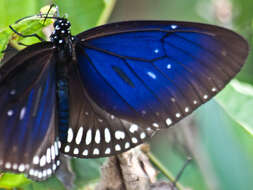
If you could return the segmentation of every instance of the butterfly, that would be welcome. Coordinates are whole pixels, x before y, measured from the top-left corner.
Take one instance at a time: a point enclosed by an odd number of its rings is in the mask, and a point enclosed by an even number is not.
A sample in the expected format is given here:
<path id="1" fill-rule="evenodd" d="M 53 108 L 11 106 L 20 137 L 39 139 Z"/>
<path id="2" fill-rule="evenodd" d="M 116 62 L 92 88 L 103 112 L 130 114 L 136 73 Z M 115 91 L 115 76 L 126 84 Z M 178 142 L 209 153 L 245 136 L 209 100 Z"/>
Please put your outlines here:
<path id="1" fill-rule="evenodd" d="M 8 171 L 18 173 L 24 173 L 30 178 L 37 181 L 45 180 L 55 173 L 60 164 L 59 156 L 61 153 L 80 158 L 95 158 L 115 155 L 128 150 L 142 143 L 160 129 L 169 127 L 188 115 L 219 92 L 240 70 L 248 55 L 249 47 L 247 41 L 234 32 L 221 27 L 197 23 L 169 21 L 129 21 L 109 24 L 97 27 L 73 36 L 70 32 L 70 22 L 65 18 L 57 17 L 54 23 L 54 31 L 51 36 L 50 41 L 37 43 L 26 48 L 18 53 L 6 62 L 0 69 L 0 167 L 2 171 Z"/>

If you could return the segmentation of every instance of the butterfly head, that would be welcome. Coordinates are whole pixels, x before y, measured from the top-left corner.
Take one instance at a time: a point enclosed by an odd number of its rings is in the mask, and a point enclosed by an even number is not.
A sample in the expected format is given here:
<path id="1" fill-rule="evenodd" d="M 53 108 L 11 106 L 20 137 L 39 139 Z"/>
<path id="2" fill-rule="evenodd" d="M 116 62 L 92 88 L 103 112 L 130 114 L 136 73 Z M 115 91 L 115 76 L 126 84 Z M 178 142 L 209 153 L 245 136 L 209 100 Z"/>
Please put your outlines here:
<path id="1" fill-rule="evenodd" d="M 52 42 L 58 45 L 65 44 L 63 43 L 69 40 L 69 39 L 73 41 L 73 39 L 70 31 L 71 25 L 69 21 L 65 18 L 58 18 L 54 23 L 54 29 L 55 29 L 53 33 L 51 34 L 50 38 Z"/>

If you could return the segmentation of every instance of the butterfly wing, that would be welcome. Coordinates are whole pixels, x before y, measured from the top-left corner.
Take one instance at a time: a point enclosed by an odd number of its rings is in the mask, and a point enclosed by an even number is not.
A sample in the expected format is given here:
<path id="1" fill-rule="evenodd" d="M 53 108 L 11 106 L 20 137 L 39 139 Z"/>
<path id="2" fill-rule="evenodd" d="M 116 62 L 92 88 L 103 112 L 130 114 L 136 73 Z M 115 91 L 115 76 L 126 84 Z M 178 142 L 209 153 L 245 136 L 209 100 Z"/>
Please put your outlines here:
<path id="1" fill-rule="evenodd" d="M 83 85 L 77 63 L 73 63 L 69 79 L 69 88 L 70 93 L 69 97 L 70 111 L 70 120 L 67 137 L 65 141 L 62 141 L 62 146 L 61 151 L 66 154 L 76 157 L 92 158 L 109 156 L 126 151 L 126 150 L 143 142 L 146 138 L 152 134 L 152 130 L 146 131 L 144 125 L 137 126 L 125 120 L 118 118 L 102 109 L 97 105 L 87 93 L 87 92 Z"/>
<path id="2" fill-rule="evenodd" d="M 92 29 L 77 36 L 80 41 L 76 46 L 77 63 L 80 79 L 75 79 L 77 87 L 70 87 L 70 94 L 80 95 L 78 99 L 70 98 L 71 121 L 68 135 L 69 141 L 64 143 L 63 147 L 67 147 L 65 153 L 81 157 L 89 152 L 88 157 L 104 156 L 109 147 L 112 154 L 129 149 L 128 144 L 125 149 L 125 144 L 130 142 L 130 147 L 137 145 L 148 132 L 154 130 L 172 125 L 189 114 L 216 94 L 239 72 L 248 55 L 248 44 L 244 39 L 232 31 L 215 26 L 194 23 L 158 21 L 142 21 L 136 22 L 132 21 L 107 25 Z M 114 137 L 117 130 L 124 131 L 125 138 L 114 139 L 107 143 L 107 134 Z M 82 93 L 77 89 L 82 86 Z M 111 115 L 115 120 L 109 120 Z M 106 128 L 111 133 L 105 132 Z"/>
<path id="3" fill-rule="evenodd" d="M 29 47 L 20 52 L 6 63 L 0 70 L 0 150 L 0 164 L 1 170 L 19 173 L 25 173 L 34 180 L 44 180 L 53 174 L 59 164 L 58 157 L 58 148 L 56 126 L 56 112 L 55 66 L 55 61 L 53 55 L 54 52 L 51 43 L 41 43 Z"/>
<path id="4" fill-rule="evenodd" d="M 231 31 L 215 26 L 201 24 L 180 22 L 153 22 L 127 22 L 112 24 L 95 29 L 79 35 L 78 36 L 81 40 L 80 46 L 77 53 L 78 61 L 83 83 L 90 96 L 99 106 L 108 112 L 122 118 L 135 122 L 145 123 L 152 126 L 156 122 L 160 127 L 165 126 L 166 122 L 172 124 L 184 117 L 212 97 L 228 83 L 240 70 L 248 54 L 248 44 L 242 37 Z"/>

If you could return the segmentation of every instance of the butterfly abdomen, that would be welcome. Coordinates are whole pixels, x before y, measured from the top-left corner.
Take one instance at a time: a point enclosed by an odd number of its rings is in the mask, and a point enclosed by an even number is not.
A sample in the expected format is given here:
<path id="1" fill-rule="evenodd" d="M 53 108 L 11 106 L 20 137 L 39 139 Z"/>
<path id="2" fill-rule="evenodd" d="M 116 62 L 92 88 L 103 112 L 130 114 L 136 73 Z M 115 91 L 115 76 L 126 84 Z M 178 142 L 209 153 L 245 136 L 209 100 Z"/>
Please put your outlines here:
<path id="1" fill-rule="evenodd" d="M 57 76 L 57 100 L 58 114 L 58 118 L 59 124 L 58 122 L 59 136 L 61 141 L 64 142 L 66 141 L 68 128 L 69 124 L 69 95 L 68 80 L 63 78 L 58 78 Z"/>

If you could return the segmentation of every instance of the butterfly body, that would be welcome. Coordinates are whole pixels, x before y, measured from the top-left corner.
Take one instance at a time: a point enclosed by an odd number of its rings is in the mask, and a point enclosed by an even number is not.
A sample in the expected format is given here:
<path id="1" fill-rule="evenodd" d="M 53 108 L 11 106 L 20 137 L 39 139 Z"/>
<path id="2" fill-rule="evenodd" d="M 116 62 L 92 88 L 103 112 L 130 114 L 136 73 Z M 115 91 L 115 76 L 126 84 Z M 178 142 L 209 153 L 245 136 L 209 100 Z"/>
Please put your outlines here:
<path id="1" fill-rule="evenodd" d="M 59 137 L 62 142 L 66 142 L 67 138 L 68 131 L 69 125 L 69 71 L 73 63 L 72 59 L 73 49 L 73 42 L 75 38 L 71 35 L 70 30 L 71 25 L 69 21 L 63 18 L 57 20 L 54 24 L 55 31 L 51 34 L 50 38 L 52 43 L 54 44 L 57 49 L 55 53 L 56 59 L 56 78 L 57 88 L 56 92 L 58 113 L 58 125 Z"/>
<path id="2" fill-rule="evenodd" d="M 168 21 L 134 21 L 109 24 L 92 29 L 72 37 L 70 31 L 70 22 L 63 18 L 57 18 L 54 24 L 55 30 L 50 38 L 51 42 L 42 42 L 28 47 L 6 62 L 0 69 L 0 168 L 5 171 L 25 173 L 32 179 L 41 181 L 46 179 L 52 175 L 60 164 L 59 157 L 60 152 L 77 158 L 95 158 L 114 155 L 125 151 L 142 143 L 158 129 L 165 128 L 172 125 L 185 117 L 216 94 L 239 72 L 247 57 L 249 48 L 247 42 L 239 35 L 229 30 L 214 26 L 196 23 Z"/>

